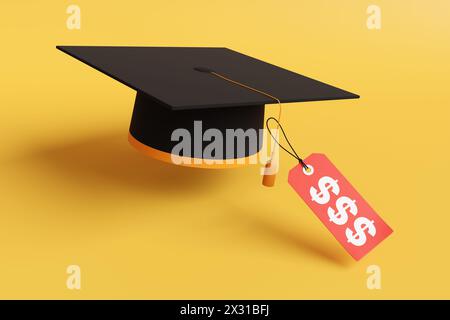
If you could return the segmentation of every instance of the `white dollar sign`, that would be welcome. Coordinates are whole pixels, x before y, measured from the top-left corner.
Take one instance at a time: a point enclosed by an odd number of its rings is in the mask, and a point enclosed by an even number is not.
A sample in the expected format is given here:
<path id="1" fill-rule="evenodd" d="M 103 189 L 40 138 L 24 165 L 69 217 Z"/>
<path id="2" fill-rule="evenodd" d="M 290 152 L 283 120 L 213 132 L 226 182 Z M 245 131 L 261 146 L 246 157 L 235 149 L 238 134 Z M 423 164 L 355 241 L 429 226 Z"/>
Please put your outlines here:
<path id="1" fill-rule="evenodd" d="M 319 191 L 314 187 L 310 187 L 310 194 L 312 198 L 312 202 L 313 200 L 319 204 L 325 204 L 330 200 L 330 196 L 329 189 L 336 195 L 338 195 L 340 191 L 339 185 L 337 183 L 338 181 L 333 179 L 333 178 L 327 176 L 323 176 L 319 181 L 318 184 L 320 191 Z"/>
<path id="2" fill-rule="evenodd" d="M 356 231 L 354 232 L 348 227 L 345 232 L 348 242 L 356 246 L 361 246 L 365 244 L 367 239 L 365 232 L 367 230 L 368 234 L 373 237 L 376 233 L 376 229 L 373 220 L 370 220 L 364 217 L 358 217 L 354 222 L 354 227 Z"/>
<path id="3" fill-rule="evenodd" d="M 328 214 L 330 221 L 338 225 L 344 225 L 348 220 L 347 208 L 351 214 L 355 216 L 358 212 L 358 209 L 355 203 L 355 200 L 353 200 L 346 196 L 341 196 L 336 202 L 336 208 L 338 211 L 337 213 L 332 207 L 328 207 Z"/>

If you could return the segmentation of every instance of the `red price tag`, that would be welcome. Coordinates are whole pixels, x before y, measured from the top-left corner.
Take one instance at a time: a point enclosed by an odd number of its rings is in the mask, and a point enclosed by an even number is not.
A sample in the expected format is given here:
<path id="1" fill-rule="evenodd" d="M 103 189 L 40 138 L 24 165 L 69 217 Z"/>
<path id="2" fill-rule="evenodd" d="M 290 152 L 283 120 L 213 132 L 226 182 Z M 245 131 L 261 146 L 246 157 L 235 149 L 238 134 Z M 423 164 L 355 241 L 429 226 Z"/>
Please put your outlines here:
<path id="1" fill-rule="evenodd" d="M 392 233 L 392 230 L 369 205 L 329 160 L 324 154 L 313 154 L 304 160 L 310 170 L 306 170 L 299 164 L 290 171 L 288 179 L 289 183 L 340 243 L 355 260 L 359 260 L 383 240 Z"/>

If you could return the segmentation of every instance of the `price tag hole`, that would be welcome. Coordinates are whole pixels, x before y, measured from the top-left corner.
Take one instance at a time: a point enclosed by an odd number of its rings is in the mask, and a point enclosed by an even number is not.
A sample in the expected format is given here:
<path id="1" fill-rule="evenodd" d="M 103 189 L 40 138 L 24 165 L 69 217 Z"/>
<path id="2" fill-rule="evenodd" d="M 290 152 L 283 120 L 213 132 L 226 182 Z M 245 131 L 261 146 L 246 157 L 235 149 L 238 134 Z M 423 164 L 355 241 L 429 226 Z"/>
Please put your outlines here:
<path id="1" fill-rule="evenodd" d="M 307 165 L 308 168 L 306 169 L 307 168 L 303 168 L 303 173 L 308 176 L 312 175 L 314 172 L 314 167 L 310 165 Z"/>

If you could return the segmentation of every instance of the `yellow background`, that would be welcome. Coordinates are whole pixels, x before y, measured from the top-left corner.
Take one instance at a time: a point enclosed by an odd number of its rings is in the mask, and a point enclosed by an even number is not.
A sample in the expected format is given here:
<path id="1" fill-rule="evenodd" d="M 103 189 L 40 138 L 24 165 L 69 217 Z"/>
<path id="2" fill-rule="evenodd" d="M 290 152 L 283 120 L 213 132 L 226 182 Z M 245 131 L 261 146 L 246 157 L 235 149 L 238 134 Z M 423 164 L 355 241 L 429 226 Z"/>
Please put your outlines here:
<path id="1" fill-rule="evenodd" d="M 449 141 L 450 2 L 446 0 L 308 1 L 98 1 L 76 0 L 81 9 L 81 30 L 66 29 L 66 8 L 72 1 L 2 1 L 0 8 L 1 55 L 0 64 L 0 147 L 0 298 L 177 298 L 236 298 L 293 299 L 316 298 L 450 298 L 449 257 Z M 394 230 L 394 234 L 358 263 L 353 261 L 287 183 L 287 172 L 296 162 L 284 153 L 276 188 L 263 188 L 257 166 L 217 172 L 176 167 L 147 159 L 128 145 L 127 134 L 135 92 L 55 49 L 56 44 L 81 45 L 224 46 L 360 94 L 361 100 L 285 104 L 283 123 L 298 151 L 304 156 L 317 151 L 327 155 Z M 382 29 L 378 31 L 366 29 L 367 7 L 374 2 L 382 8 Z M 366 268 L 373 263 L 380 266 L 382 273 L 382 290 L 366 289 Z M 66 267 L 71 264 L 81 266 L 81 291 L 66 289 Z M 266 114 L 273 114 L 277 107 L 271 106 Z"/>

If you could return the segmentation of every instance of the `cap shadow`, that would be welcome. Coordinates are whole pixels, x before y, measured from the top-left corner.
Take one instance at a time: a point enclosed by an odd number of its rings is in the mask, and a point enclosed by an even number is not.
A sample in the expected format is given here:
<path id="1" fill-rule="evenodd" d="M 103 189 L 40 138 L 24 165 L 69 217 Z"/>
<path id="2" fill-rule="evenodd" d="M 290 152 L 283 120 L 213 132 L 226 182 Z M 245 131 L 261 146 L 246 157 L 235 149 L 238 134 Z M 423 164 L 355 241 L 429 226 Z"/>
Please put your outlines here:
<path id="1" fill-rule="evenodd" d="M 190 194 L 210 188 L 211 184 L 218 184 L 226 179 L 227 175 L 226 170 L 212 170 L 184 167 L 158 161 L 139 153 L 130 146 L 127 140 L 127 134 L 112 132 L 110 133 L 102 133 L 86 137 L 76 138 L 70 141 L 48 143 L 34 150 L 31 154 L 27 155 L 27 161 L 38 166 L 41 173 L 61 176 L 68 184 L 94 187 L 107 187 L 110 192 L 112 188 L 122 189 L 127 188 L 139 191 L 148 191 L 155 194 L 172 195 L 176 193 Z"/>
<path id="2" fill-rule="evenodd" d="M 290 226 L 283 225 L 263 217 L 266 216 L 258 212 L 258 216 L 242 210 L 233 212 L 238 215 L 241 221 L 245 221 L 251 226 L 250 235 L 270 241 L 273 241 L 284 247 L 293 251 L 293 252 L 302 251 L 315 258 L 318 258 L 339 266 L 346 267 L 351 265 L 352 260 L 343 250 L 339 250 L 338 246 L 332 245 L 323 239 L 319 239 L 300 225 Z M 272 212 L 270 215 L 274 215 Z"/>

